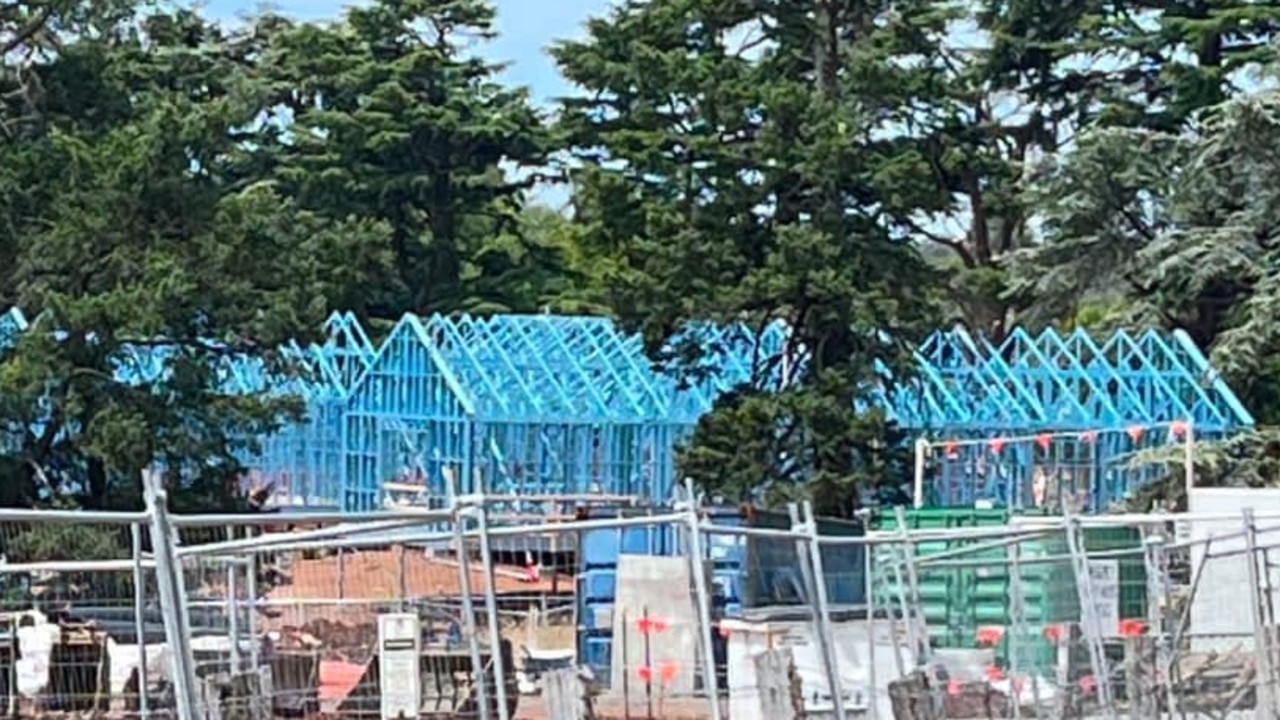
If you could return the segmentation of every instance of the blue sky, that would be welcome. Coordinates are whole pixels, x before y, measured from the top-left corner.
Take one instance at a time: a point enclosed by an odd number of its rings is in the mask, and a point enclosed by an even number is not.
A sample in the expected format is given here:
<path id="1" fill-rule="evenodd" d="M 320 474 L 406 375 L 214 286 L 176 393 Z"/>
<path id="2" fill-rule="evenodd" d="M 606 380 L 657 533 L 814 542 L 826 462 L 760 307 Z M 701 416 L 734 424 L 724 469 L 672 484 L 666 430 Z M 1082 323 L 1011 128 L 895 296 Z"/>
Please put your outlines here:
<path id="1" fill-rule="evenodd" d="M 498 11 L 500 39 L 493 44 L 489 53 L 492 60 L 512 63 L 505 76 L 508 81 L 529 87 L 537 100 L 544 102 L 564 94 L 569 90 L 544 50 L 556 40 L 581 37 L 584 23 L 589 17 L 603 15 L 607 10 L 611 0 L 495 0 Z M 347 0 L 277 0 L 266 6 L 295 18 L 310 20 L 337 19 L 351 2 Z M 205 0 L 201 3 L 207 15 L 222 20 L 230 20 L 253 13 L 264 5 L 254 0 Z"/>

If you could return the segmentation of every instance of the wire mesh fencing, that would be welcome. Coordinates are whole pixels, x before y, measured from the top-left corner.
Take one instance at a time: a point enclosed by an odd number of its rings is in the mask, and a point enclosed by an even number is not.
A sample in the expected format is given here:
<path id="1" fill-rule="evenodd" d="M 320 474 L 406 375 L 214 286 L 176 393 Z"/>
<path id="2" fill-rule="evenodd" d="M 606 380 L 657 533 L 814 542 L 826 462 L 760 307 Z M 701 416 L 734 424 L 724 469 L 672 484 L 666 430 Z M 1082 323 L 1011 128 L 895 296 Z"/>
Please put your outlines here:
<path id="1" fill-rule="evenodd" d="M 1156 718 L 1173 712 L 1181 717 L 1223 718 L 1241 712 L 1272 717 L 1277 697 L 1276 555 L 1280 554 L 1280 524 L 1265 525 L 1246 513 L 1213 517 L 1174 516 L 1015 518 L 1003 527 L 908 531 L 873 538 L 872 599 L 893 634 L 893 665 L 884 669 L 896 679 L 882 685 L 881 711 L 900 719 L 909 708 L 929 708 L 928 717 Z"/>
<path id="2" fill-rule="evenodd" d="M 876 549 L 878 600 L 894 623 L 900 622 L 916 668 L 925 672 L 947 717 L 1060 715 L 1072 712 L 1095 712 L 1112 701 L 1109 671 L 1115 648 L 1103 644 L 1119 636 L 1124 627 L 1120 618 L 1144 610 L 1141 546 L 1136 549 L 1137 558 L 1072 552 L 1077 542 L 1069 531 L 1013 526 L 994 531 L 975 529 L 945 537 L 923 533 L 907 542 L 883 544 Z M 897 674 L 910 674 L 911 666 L 898 665 Z"/>
<path id="3" fill-rule="evenodd" d="M 1167 670 L 1175 690 L 1168 695 L 1168 703 L 1182 712 L 1218 717 L 1233 711 L 1253 711 L 1258 717 L 1274 717 L 1277 699 L 1277 620 L 1275 616 L 1277 589 L 1280 585 L 1276 562 L 1280 557 L 1280 519 L 1256 520 L 1252 509 L 1237 517 L 1221 516 L 1189 523 L 1178 534 L 1182 536 L 1170 556 L 1169 627 L 1174 639 Z"/>
<path id="4" fill-rule="evenodd" d="M 532 518 L 495 511 L 476 500 L 449 510 L 376 514 L 365 517 L 174 517 L 186 632 L 170 635 L 169 655 L 191 651 L 197 717 L 426 715 L 504 720 L 565 716 L 742 719 L 791 716 L 929 720 L 945 718 L 1224 717 L 1233 712 L 1263 713 L 1280 699 L 1275 603 L 1280 514 L 1061 516 L 1009 513 L 994 525 L 929 524 L 929 512 L 896 511 L 867 534 L 824 534 L 810 512 L 792 513 L 790 526 L 750 527 L 687 508 L 636 516 Z M 153 559 L 147 533 L 106 523 L 112 554 L 71 565 L 53 554 L 38 568 L 7 559 L 5 575 L 49 571 L 83 609 L 111 604 L 113 576 L 130 582 L 141 567 L 145 593 L 114 592 L 119 608 L 163 615 L 166 608 L 147 604 Z M 727 610 L 718 589 L 749 582 L 744 574 L 777 567 L 789 549 L 794 571 L 786 580 L 795 602 Z M 831 600 L 854 575 L 848 556 L 863 564 L 864 602 L 847 604 Z M 17 554 L 37 524 L 16 522 L 0 536 Z M 775 556 L 767 564 L 733 559 L 723 549 L 763 547 Z M 99 686 L 91 694 L 124 705 L 128 694 Z M 165 666 L 142 684 L 157 689 L 174 671 Z M 155 694 L 151 709 L 169 707 Z"/>
<path id="5" fill-rule="evenodd" d="M 230 694 L 261 698 L 268 707 L 250 709 L 262 715 L 308 715 L 317 713 L 380 714 L 388 677 L 386 647 L 409 642 L 424 681 L 409 683 L 422 713 L 473 713 L 479 682 L 472 651 L 484 628 L 483 599 L 500 590 L 460 546 L 452 527 L 439 513 L 435 518 L 390 520 L 372 523 L 292 522 L 285 518 L 269 526 L 256 522 L 211 528 L 197 518 L 182 519 L 182 570 L 191 613 L 209 619 L 206 638 L 195 637 L 197 683 L 201 688 L 198 706 L 225 705 Z M 479 668 L 507 649 L 491 652 L 486 641 Z"/>
<path id="6" fill-rule="evenodd" d="M 309 523 L 282 517 L 271 526 L 255 517 L 242 526 L 215 526 L 203 518 L 179 518 L 180 567 L 192 631 L 198 710 L 266 714 L 396 714 L 386 703 L 400 702 L 406 715 L 513 719 L 521 703 L 540 693 L 543 675 L 573 666 L 583 618 L 574 594 L 578 584 L 561 553 L 572 555 L 574 537 L 629 520 L 529 522 L 527 518 L 489 512 L 481 506 L 457 514 L 393 515 L 362 523 Z M 590 704 L 600 683 L 624 688 L 616 702 L 603 697 L 600 712 L 655 705 L 661 712 L 685 702 L 706 684 L 705 642 L 690 565 L 686 559 L 633 557 L 619 562 L 616 625 L 618 653 L 610 678 L 582 677 L 578 702 Z"/>
<path id="7" fill-rule="evenodd" d="M 169 706 L 164 632 L 159 620 L 160 607 L 149 601 L 154 571 L 149 555 L 149 537 L 140 514 L 83 513 L 0 510 L 0 676 L 3 680 L 3 703 L 11 716 L 32 716 L 55 712 L 140 712 Z"/>

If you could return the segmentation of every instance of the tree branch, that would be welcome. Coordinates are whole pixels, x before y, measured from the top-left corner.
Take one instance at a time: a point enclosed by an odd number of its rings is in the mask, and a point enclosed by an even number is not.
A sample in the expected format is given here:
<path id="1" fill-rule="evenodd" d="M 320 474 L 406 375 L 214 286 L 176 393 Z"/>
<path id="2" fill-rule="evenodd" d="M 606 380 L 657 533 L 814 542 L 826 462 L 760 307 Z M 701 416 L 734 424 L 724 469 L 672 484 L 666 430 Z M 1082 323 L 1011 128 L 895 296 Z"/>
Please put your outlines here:
<path id="1" fill-rule="evenodd" d="M 961 241 L 946 237 L 925 229 L 913 221 L 907 219 L 904 223 L 909 231 L 935 243 L 951 249 L 958 255 L 966 268 L 972 269 L 977 267 L 977 260 L 967 246 Z"/>
<path id="2" fill-rule="evenodd" d="M 47 5 L 41 8 L 30 21 L 16 32 L 14 36 L 0 46 L 0 56 L 7 55 L 34 37 L 46 24 L 53 14 L 53 8 Z"/>

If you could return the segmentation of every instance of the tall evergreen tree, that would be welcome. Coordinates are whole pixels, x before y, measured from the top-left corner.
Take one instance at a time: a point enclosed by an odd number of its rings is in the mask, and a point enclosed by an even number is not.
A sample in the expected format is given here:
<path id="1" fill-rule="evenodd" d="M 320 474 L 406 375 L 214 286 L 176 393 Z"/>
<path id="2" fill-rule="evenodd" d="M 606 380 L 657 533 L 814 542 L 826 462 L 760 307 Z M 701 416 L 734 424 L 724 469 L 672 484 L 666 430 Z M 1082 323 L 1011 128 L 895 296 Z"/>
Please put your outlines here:
<path id="1" fill-rule="evenodd" d="M 350 10 L 339 24 L 302 24 L 274 34 L 268 64 L 288 114 L 289 132 L 279 140 L 274 175 L 302 205 L 333 218 L 364 217 L 384 221 L 392 228 L 393 272 L 358 300 L 372 315 L 396 320 L 403 312 L 532 310 L 550 300 L 565 260 L 555 247 L 529 242 L 519 223 L 524 194 L 536 177 L 527 173 L 544 164 L 549 147 L 542 119 L 522 89 L 505 87 L 496 79 L 500 68 L 480 58 L 478 45 L 494 37 L 494 10 L 483 0 L 382 0 Z M 545 283 L 511 297 L 506 289 L 530 283 Z"/>
<path id="2" fill-rule="evenodd" d="M 862 491 L 899 483 L 906 468 L 894 424 L 869 401 L 882 392 L 889 374 L 903 380 L 911 373 L 910 350 L 932 326 L 931 273 L 910 241 L 895 233 L 894 216 L 916 189 L 906 169 L 918 163 L 911 148 L 883 128 L 900 106 L 928 90 L 930 74 L 899 61 L 914 53 L 931 53 L 947 17 L 923 2 L 859 5 L 832 1 L 797 7 L 767 2 L 654 1 L 624 3 L 607 18 L 591 21 L 586 41 L 560 44 L 553 52 L 563 73 L 585 93 L 563 103 L 563 128 L 574 144 L 576 205 L 588 250 L 603 260 L 613 305 L 628 322 L 643 330 L 655 352 L 693 321 L 744 322 L 756 328 L 781 319 L 793 328 L 792 340 L 777 356 L 760 359 L 757 382 L 728 398 L 700 427 L 684 458 L 684 470 L 716 491 L 740 498 L 759 493 L 784 497 L 811 491 L 824 512 L 850 514 L 862 501 Z M 759 392 L 783 365 L 791 369 L 793 386 L 778 395 Z"/>
<path id="3" fill-rule="evenodd" d="M 233 388 L 225 378 L 242 354 L 263 355 L 271 369 L 282 370 L 272 350 L 288 340 L 317 334 L 331 302 L 368 281 L 359 272 L 366 249 L 386 242 L 387 231 L 373 222 L 332 220 L 304 210 L 244 169 L 256 120 L 271 102 L 270 88 L 244 50 L 255 28 L 228 34 L 183 11 L 68 40 L 55 56 L 30 69 L 31 82 L 43 89 L 21 134 L 0 143 L 0 245 L 12 254 L 3 297 L 35 316 L 32 328 L 0 356 L 0 424 L 16 432 L 0 480 L 6 505 L 68 500 L 89 508 L 137 507 L 139 471 L 154 460 L 186 479 L 183 495 L 230 503 L 241 443 L 277 425 L 295 406 L 253 387 Z"/>

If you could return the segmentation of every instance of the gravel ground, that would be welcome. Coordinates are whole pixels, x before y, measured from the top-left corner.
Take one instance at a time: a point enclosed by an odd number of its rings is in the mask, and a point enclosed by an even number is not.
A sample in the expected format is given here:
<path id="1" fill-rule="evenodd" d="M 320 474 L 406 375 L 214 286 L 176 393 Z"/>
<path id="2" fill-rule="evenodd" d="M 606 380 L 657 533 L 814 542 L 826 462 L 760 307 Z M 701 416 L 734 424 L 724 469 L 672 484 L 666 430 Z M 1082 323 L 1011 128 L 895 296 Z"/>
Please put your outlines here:
<path id="1" fill-rule="evenodd" d="M 653 720 L 705 720 L 711 716 L 709 701 L 704 698 L 668 698 L 660 702 L 655 697 Z M 600 720 L 650 720 L 644 698 L 632 698 L 629 704 L 631 712 L 620 697 L 601 697 L 595 699 L 594 705 L 596 717 Z M 550 720 L 544 699 L 538 696 L 523 696 L 519 704 L 515 720 Z M 722 704 L 726 717 L 727 708 Z"/>

